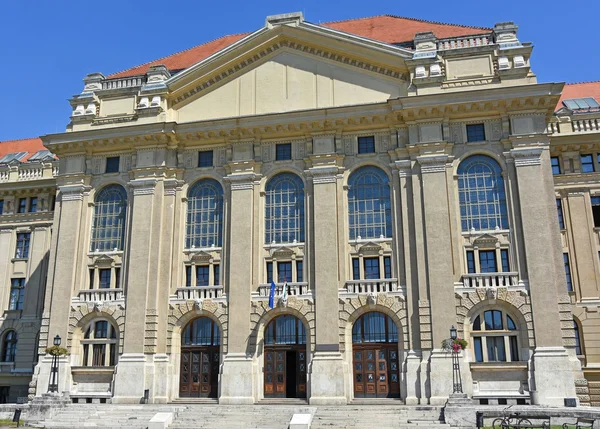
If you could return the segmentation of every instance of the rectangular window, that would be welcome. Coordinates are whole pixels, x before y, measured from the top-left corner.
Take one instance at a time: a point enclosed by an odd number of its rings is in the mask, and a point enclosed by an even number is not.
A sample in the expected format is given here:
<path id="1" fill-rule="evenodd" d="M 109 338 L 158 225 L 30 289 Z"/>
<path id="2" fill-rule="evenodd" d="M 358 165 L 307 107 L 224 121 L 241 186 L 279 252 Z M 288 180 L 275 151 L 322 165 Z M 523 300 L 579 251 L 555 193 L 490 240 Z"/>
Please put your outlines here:
<path id="1" fill-rule="evenodd" d="M 16 247 L 15 258 L 19 259 L 20 258 L 25 259 L 23 258 L 28 258 L 29 254 L 30 237 L 30 233 L 17 233 L 17 243 Z"/>
<path id="2" fill-rule="evenodd" d="M 391 257 L 389 256 L 385 256 L 384 259 L 384 274 L 385 278 L 392 278 L 391 261 Z"/>
<path id="3" fill-rule="evenodd" d="M 380 275 L 379 258 L 364 258 L 364 279 L 381 279 Z"/>
<path id="4" fill-rule="evenodd" d="M 266 265 L 267 283 L 271 284 L 270 283 L 273 281 L 273 263 L 271 262 L 267 262 Z"/>
<path id="5" fill-rule="evenodd" d="M 25 278 L 15 278 L 11 280 L 11 289 L 9 306 L 9 310 L 22 310 L 23 308 L 25 288 Z"/>
<path id="6" fill-rule="evenodd" d="M 479 250 L 480 270 L 481 273 L 488 273 L 497 272 L 496 255 L 494 250 Z"/>
<path id="7" fill-rule="evenodd" d="M 213 165 L 213 152 L 212 150 L 210 151 L 200 151 L 199 154 L 198 163 L 198 167 L 202 168 L 207 167 L 212 167 Z"/>
<path id="8" fill-rule="evenodd" d="M 186 265 L 185 268 L 185 273 L 186 277 L 185 284 L 186 287 L 190 287 L 192 283 L 192 266 L 190 265 Z"/>
<path id="9" fill-rule="evenodd" d="M 292 282 L 292 265 L 291 261 L 289 262 L 278 262 L 277 266 L 278 272 L 278 283 L 288 282 Z"/>
<path id="10" fill-rule="evenodd" d="M 519 360 L 518 346 L 517 337 L 515 336 L 510 336 L 509 339 L 510 347 L 511 361 L 515 362 Z"/>
<path id="11" fill-rule="evenodd" d="M 303 261 L 301 260 L 299 260 L 295 262 L 297 263 L 296 264 L 297 279 L 296 281 L 300 283 L 303 282 Z"/>
<path id="12" fill-rule="evenodd" d="M 509 253 L 507 249 L 501 249 L 500 252 L 501 252 L 501 256 L 502 272 L 510 272 Z"/>
<path id="13" fill-rule="evenodd" d="M 119 289 L 120 287 L 120 267 L 115 267 L 115 288 Z"/>
<path id="14" fill-rule="evenodd" d="M 353 275 L 353 280 L 360 280 L 360 275 L 359 258 L 354 258 L 352 259 Z"/>
<path id="15" fill-rule="evenodd" d="M 565 229 L 564 219 L 562 207 L 562 200 L 559 198 L 557 198 L 556 201 L 557 213 L 559 225 L 560 229 L 563 230 Z"/>
<path id="16" fill-rule="evenodd" d="M 17 212 L 20 213 L 24 213 L 26 212 L 27 204 L 27 198 L 20 198 Z"/>
<path id="17" fill-rule="evenodd" d="M 375 153 L 375 143 L 374 136 L 365 136 L 361 137 L 358 137 L 358 153 L 361 154 L 371 153 Z"/>
<path id="18" fill-rule="evenodd" d="M 560 164 L 559 159 L 559 157 L 551 157 L 551 160 L 552 174 L 555 175 L 561 174 Z"/>
<path id="19" fill-rule="evenodd" d="M 486 338 L 488 357 L 488 361 L 506 361 L 505 345 L 503 336 L 498 337 L 494 337 L 488 336 Z"/>
<path id="20" fill-rule="evenodd" d="M 102 289 L 110 288 L 111 274 L 111 269 L 99 269 L 99 288 Z"/>
<path id="21" fill-rule="evenodd" d="M 95 269 L 91 268 L 93 269 L 89 269 L 89 288 L 91 289 L 95 288 L 94 287 Z"/>
<path id="22" fill-rule="evenodd" d="M 570 269 L 569 258 L 568 253 L 563 253 L 563 257 L 565 270 L 566 279 L 567 291 L 572 292 L 573 290 L 571 274 Z"/>
<path id="23" fill-rule="evenodd" d="M 208 265 L 205 265 L 201 266 L 196 266 L 196 286 L 209 286 L 209 267 Z"/>
<path id="24" fill-rule="evenodd" d="M 37 206 L 38 198 L 36 197 L 32 197 L 30 200 L 29 208 L 29 212 L 32 213 L 37 212 Z"/>
<path id="25" fill-rule="evenodd" d="M 485 141 L 485 128 L 483 123 L 479 124 L 470 124 L 466 125 L 467 137 L 467 142 L 478 142 Z"/>
<path id="26" fill-rule="evenodd" d="M 119 171 L 120 157 L 116 156 L 118 157 L 107 157 L 106 160 L 106 166 L 105 173 L 118 173 Z"/>
<path id="27" fill-rule="evenodd" d="M 483 362 L 483 353 L 481 337 L 475 337 L 473 338 L 474 342 L 474 346 L 475 356 L 476 362 Z"/>
<path id="28" fill-rule="evenodd" d="M 104 344 L 93 344 L 93 357 L 92 366 L 104 366 L 105 353 L 106 345 Z"/>
<path id="29" fill-rule="evenodd" d="M 0 200 L 0 215 L 4 214 L 3 213 L 4 204 L 4 200 Z"/>
<path id="30" fill-rule="evenodd" d="M 593 215 L 594 223 L 594 227 L 600 227 L 600 197 L 596 196 L 592 196 L 591 199 L 591 203 Z"/>
<path id="31" fill-rule="evenodd" d="M 476 271 L 475 262 L 474 251 L 468 251 L 466 252 L 467 260 L 467 265 L 468 273 L 475 273 Z"/>
<path id="32" fill-rule="evenodd" d="M 218 264 L 213 264 L 213 285 L 220 285 L 220 265 Z"/>
<path id="33" fill-rule="evenodd" d="M 283 144 L 277 144 L 276 147 L 276 160 L 278 161 L 287 160 L 291 160 L 292 158 L 292 147 L 291 143 L 287 143 Z"/>
<path id="34" fill-rule="evenodd" d="M 583 173 L 587 173 L 594 172 L 595 170 L 593 157 L 590 153 L 586 155 L 581 155 L 581 172 Z"/>

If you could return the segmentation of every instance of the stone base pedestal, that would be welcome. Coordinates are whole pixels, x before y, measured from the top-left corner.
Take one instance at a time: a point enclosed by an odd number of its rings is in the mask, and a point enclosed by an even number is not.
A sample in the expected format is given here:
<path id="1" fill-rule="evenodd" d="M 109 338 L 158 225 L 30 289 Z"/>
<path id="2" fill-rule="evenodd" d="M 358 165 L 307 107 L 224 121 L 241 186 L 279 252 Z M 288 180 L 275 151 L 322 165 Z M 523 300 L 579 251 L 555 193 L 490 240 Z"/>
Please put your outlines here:
<path id="1" fill-rule="evenodd" d="M 444 418 L 446 423 L 453 427 L 476 427 L 476 410 L 474 402 L 464 393 L 452 393 L 449 397 L 444 410 Z"/>
<path id="2" fill-rule="evenodd" d="M 344 379 L 344 363 L 340 352 L 332 352 L 316 351 L 310 365 L 310 394 L 309 403 L 312 405 L 343 405 L 347 404 Z"/>
<path id="3" fill-rule="evenodd" d="M 405 401 L 406 405 L 419 405 L 420 389 L 420 374 L 421 358 L 420 353 L 410 350 L 408 353 L 406 360 L 406 370 L 404 383 L 406 391 L 406 396 Z"/>
<path id="4" fill-rule="evenodd" d="M 112 403 L 124 403 L 137 404 L 142 403 L 144 395 L 146 375 L 146 357 L 144 354 L 132 353 L 124 353 L 119 359 L 115 373 L 115 380 L 114 384 L 115 388 Z"/>
<path id="5" fill-rule="evenodd" d="M 27 411 L 26 424 L 36 423 L 52 417 L 54 414 L 62 408 L 66 407 L 71 401 L 68 395 L 66 395 L 55 393 L 45 393 L 40 396 L 35 397 L 33 401 L 29 405 Z"/>
<path id="6" fill-rule="evenodd" d="M 36 396 L 41 396 L 49 391 L 48 390 L 51 375 L 52 361 L 52 356 L 47 354 L 42 358 L 38 364 L 39 371 L 38 373 L 36 387 Z M 70 391 L 71 383 L 71 370 L 68 356 L 60 356 L 58 363 L 58 393 Z"/>
<path id="7" fill-rule="evenodd" d="M 575 387 L 575 383 L 572 366 L 569 360 L 569 355 L 564 347 L 536 347 L 532 358 L 534 371 L 535 390 L 531 392 L 532 401 L 534 405 L 555 406 L 564 406 L 564 397 L 577 398 Z"/>
<path id="8" fill-rule="evenodd" d="M 153 389 L 151 389 L 151 403 L 166 404 L 169 400 L 168 394 L 169 384 L 169 356 L 166 354 L 155 354 L 153 359 L 154 363 L 153 382 Z"/>
<path id="9" fill-rule="evenodd" d="M 430 389 L 430 396 L 429 401 L 430 405 L 444 405 L 447 401 L 451 392 L 453 391 L 452 364 L 452 358 L 451 354 L 438 349 L 432 351 L 429 360 L 429 372 L 428 376 Z"/>
<path id="10" fill-rule="evenodd" d="M 224 358 L 221 372 L 219 404 L 254 404 L 253 371 L 253 363 L 251 357 L 247 357 L 245 353 L 228 353 Z"/>

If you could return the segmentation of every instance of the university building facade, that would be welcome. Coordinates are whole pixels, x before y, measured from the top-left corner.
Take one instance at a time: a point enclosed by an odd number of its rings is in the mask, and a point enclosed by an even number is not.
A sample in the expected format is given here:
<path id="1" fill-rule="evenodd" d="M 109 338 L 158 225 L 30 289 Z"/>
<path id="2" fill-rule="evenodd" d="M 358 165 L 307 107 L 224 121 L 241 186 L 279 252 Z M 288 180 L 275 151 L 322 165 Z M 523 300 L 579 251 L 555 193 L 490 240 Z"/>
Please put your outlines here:
<path id="1" fill-rule="evenodd" d="M 581 405 L 600 403 L 598 332 L 600 220 L 598 110 L 593 86 L 538 83 L 530 66 L 531 44 L 519 42 L 516 25 L 504 22 L 492 28 L 474 28 L 385 16 L 317 25 L 307 22 L 300 13 L 268 17 L 265 26 L 253 33 L 228 36 L 154 62 L 111 75 L 89 74 L 82 93 L 71 98 L 73 112 L 66 133 L 42 136 L 42 142 L 5 142 L 0 161 L 0 283 L 2 308 L 0 384 L 17 377 L 21 386 L 6 396 L 40 395 L 47 391 L 52 359 L 44 351 L 58 334 L 70 354 L 60 359 L 59 390 L 77 401 L 137 403 L 146 395 L 154 404 L 199 397 L 218 398 L 220 403 L 251 404 L 270 398 L 306 398 L 311 404 L 345 404 L 357 398 L 398 398 L 406 404 L 444 404 L 453 388 L 451 358 L 441 346 L 453 325 L 469 345 L 460 354 L 464 392 L 481 403 L 529 403 L 563 406 L 564 398 L 577 398 Z M 272 309 L 268 302 L 272 282 L 277 290 Z"/>

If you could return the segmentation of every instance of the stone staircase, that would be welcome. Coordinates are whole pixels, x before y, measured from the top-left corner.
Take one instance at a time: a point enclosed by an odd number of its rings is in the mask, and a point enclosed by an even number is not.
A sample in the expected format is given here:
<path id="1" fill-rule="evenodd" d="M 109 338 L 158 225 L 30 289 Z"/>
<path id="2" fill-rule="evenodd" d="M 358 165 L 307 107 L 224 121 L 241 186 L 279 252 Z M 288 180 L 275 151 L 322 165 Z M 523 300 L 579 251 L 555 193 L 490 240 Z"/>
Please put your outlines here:
<path id="1" fill-rule="evenodd" d="M 168 429 L 190 429 L 194 428 L 213 429 L 287 429 L 294 413 L 314 413 L 315 408 L 307 405 L 301 406 L 277 405 L 237 405 L 233 406 L 227 405 L 198 405 L 194 404 L 187 407 L 185 411 L 181 412 Z"/>
<path id="2" fill-rule="evenodd" d="M 29 423 L 29 426 L 45 428 L 119 428 L 146 429 L 151 418 L 158 412 L 173 412 L 175 417 L 169 429 L 287 429 L 294 413 L 313 413 L 312 429 L 363 429 L 367 428 L 388 429 L 445 429 L 450 427 L 441 420 L 442 407 L 429 406 L 406 406 L 399 404 L 356 404 L 337 406 L 312 406 L 300 403 L 281 404 L 235 405 L 220 405 L 213 403 L 199 403 L 195 401 L 187 404 L 180 403 L 167 405 L 70 404 L 58 410 L 51 418 L 35 423 Z"/>
<path id="3" fill-rule="evenodd" d="M 88 427 L 107 428 L 122 428 L 143 429 L 147 428 L 150 420 L 157 412 L 173 412 L 177 414 L 181 412 L 185 407 L 172 405 L 128 405 L 106 404 L 70 404 L 56 412 L 51 418 L 35 423 L 28 423 L 28 426 L 44 428 L 84 428 Z"/>
<path id="4" fill-rule="evenodd" d="M 442 407 L 424 406 L 383 405 L 374 403 L 369 405 L 349 405 L 336 407 L 326 406 L 318 407 L 310 429 L 360 429 L 376 427 L 378 429 L 395 429 L 399 428 L 406 429 L 426 429 L 433 428 L 440 429 L 451 427 L 444 423 L 441 416 Z"/>

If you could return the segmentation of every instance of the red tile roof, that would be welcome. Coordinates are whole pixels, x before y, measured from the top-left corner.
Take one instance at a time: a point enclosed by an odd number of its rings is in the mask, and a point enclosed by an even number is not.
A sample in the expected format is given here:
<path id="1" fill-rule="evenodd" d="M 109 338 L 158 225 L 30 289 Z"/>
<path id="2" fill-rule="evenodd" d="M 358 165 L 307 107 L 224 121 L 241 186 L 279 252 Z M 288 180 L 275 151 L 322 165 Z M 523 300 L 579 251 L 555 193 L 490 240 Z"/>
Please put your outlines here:
<path id="1" fill-rule="evenodd" d="M 600 81 L 595 81 L 593 82 L 567 83 L 564 87 L 561 97 L 557 105 L 556 110 L 557 110 L 563 107 L 563 100 L 568 99 L 591 97 L 595 98 L 596 101 L 600 103 Z"/>
<path id="2" fill-rule="evenodd" d="M 413 40 L 416 33 L 431 31 L 439 38 L 444 38 L 478 34 L 491 32 L 490 28 L 464 26 L 460 25 L 439 23 L 390 15 L 379 16 L 318 24 L 323 26 L 386 43 L 394 43 L 409 42 Z M 226 36 L 169 56 L 109 75 L 108 78 L 119 78 L 137 75 L 145 74 L 151 65 L 163 64 L 170 70 L 178 70 L 187 68 L 241 39 L 250 33 L 245 33 Z"/>
<path id="3" fill-rule="evenodd" d="M 19 161 L 24 162 L 29 159 L 32 155 L 41 150 L 47 149 L 43 145 L 41 139 L 36 137 L 37 138 L 32 138 L 16 140 L 2 141 L 0 143 L 0 159 L 6 155 L 11 153 L 24 152 L 29 152 L 26 156 Z"/>

